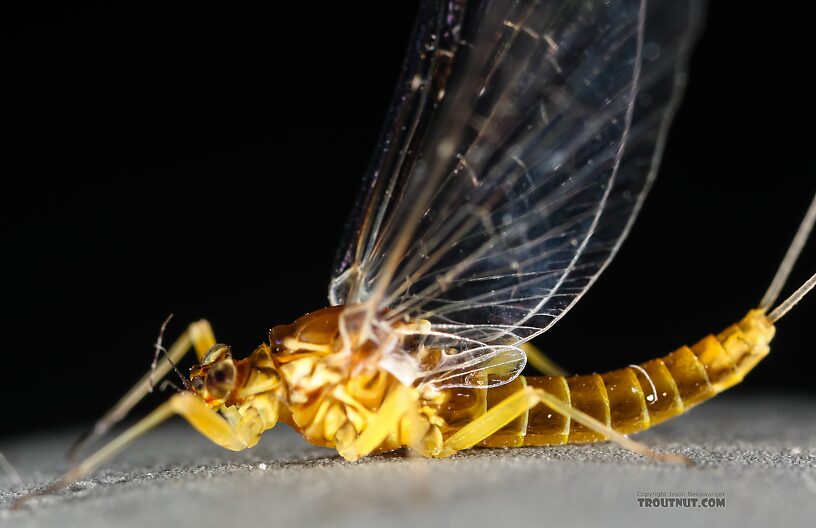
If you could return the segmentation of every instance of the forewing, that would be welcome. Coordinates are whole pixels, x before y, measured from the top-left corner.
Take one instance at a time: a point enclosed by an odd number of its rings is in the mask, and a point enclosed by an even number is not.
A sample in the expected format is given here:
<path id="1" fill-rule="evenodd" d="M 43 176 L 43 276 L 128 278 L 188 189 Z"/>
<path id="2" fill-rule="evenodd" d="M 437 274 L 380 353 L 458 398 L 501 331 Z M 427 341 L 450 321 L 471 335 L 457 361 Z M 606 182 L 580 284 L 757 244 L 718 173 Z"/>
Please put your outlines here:
<path id="1" fill-rule="evenodd" d="M 455 384 L 473 386 L 466 374 L 485 366 L 508 365 L 498 382 L 510 380 L 524 367 L 516 346 L 546 330 L 578 300 L 610 260 L 628 230 L 653 177 L 668 125 L 679 95 L 687 52 L 699 17 L 697 4 L 679 0 L 513 1 L 500 0 L 462 3 L 424 2 L 397 96 L 352 223 L 350 242 L 340 250 L 329 296 L 332 302 L 368 306 L 367 324 L 389 329 L 398 321 L 429 320 L 432 324 L 419 345 L 394 347 L 385 361 L 406 383 L 412 377 L 450 386 L 450 373 L 465 373 Z M 454 350 L 429 367 L 414 360 L 418 349 Z"/>

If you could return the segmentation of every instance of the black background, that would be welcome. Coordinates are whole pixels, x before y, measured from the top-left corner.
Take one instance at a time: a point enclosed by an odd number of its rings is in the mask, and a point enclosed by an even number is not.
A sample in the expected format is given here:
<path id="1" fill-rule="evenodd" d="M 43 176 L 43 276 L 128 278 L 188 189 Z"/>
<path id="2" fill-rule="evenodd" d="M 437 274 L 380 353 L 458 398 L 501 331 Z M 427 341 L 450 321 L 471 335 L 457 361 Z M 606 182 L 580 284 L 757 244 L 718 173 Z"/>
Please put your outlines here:
<path id="1" fill-rule="evenodd" d="M 332 258 L 387 107 L 415 13 L 416 2 L 264 3 L 258 6 L 139 2 L 17 7 L 0 15 L 2 168 L 2 342 L 3 435 L 90 421 L 104 412 L 148 367 L 160 323 L 172 312 L 168 341 L 196 317 L 210 318 L 218 336 L 242 356 L 265 339 L 268 328 L 324 306 Z M 605 275 L 576 308 L 537 343 L 573 371 L 602 370 L 661 355 L 732 323 L 759 301 L 816 188 L 812 126 L 816 117 L 811 77 L 811 17 L 785 9 L 756 11 L 728 2 L 715 2 L 692 63 L 687 97 L 672 129 L 660 176 L 626 244 Z M 781 323 L 773 352 L 737 391 L 813 390 L 815 299 L 809 299 Z M 791 282 L 801 283 L 816 267 L 815 243 L 804 254 Z"/>

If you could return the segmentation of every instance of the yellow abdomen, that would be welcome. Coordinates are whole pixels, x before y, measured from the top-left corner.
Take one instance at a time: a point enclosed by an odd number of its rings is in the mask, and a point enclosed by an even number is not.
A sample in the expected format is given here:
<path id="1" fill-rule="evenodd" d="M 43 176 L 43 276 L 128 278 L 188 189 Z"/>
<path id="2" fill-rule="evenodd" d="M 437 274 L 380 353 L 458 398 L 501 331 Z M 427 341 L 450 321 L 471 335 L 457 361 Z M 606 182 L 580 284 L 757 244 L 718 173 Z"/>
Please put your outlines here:
<path id="1" fill-rule="evenodd" d="M 490 389 L 452 389 L 439 415 L 451 425 L 446 434 L 451 434 L 525 386 L 540 388 L 618 431 L 625 434 L 641 431 L 680 414 L 695 405 L 738 383 L 769 351 L 769 344 L 776 330 L 762 310 L 752 310 L 738 323 L 715 335 L 709 335 L 691 347 L 684 346 L 664 357 L 601 374 L 564 377 L 560 376 L 520 377 L 508 384 Z M 535 446 L 600 441 L 606 437 L 555 412 L 543 404 L 539 404 L 479 444 L 488 447 Z"/>

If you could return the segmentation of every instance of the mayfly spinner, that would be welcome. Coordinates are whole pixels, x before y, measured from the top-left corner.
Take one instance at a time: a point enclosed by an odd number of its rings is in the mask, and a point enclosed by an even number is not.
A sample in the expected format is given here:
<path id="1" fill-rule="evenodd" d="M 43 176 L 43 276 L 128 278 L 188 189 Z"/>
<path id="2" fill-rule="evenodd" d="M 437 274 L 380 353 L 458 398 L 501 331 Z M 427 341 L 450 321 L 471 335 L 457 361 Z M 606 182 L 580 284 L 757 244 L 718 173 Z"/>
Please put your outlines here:
<path id="1" fill-rule="evenodd" d="M 810 210 L 766 298 L 740 322 L 664 357 L 602 374 L 566 376 L 527 342 L 552 327 L 592 285 L 621 245 L 653 179 L 670 122 L 684 85 L 686 61 L 701 19 L 697 2 L 676 0 L 424 0 L 396 94 L 329 285 L 330 306 L 270 331 L 269 340 L 244 359 L 236 359 L 228 346 L 217 343 L 207 322 L 194 322 L 151 371 L 98 423 L 85 442 L 98 438 L 123 416 L 192 348 L 200 363 L 192 369 L 185 388 L 46 489 L 52 492 L 88 474 L 130 442 L 176 413 L 209 439 L 228 450 L 254 447 L 263 432 L 283 421 L 313 444 L 335 448 L 347 460 L 405 447 L 424 457 L 445 457 L 476 446 L 515 447 L 612 440 L 636 452 L 659 459 L 687 460 L 677 455 L 656 453 L 625 436 L 662 422 L 738 383 L 768 352 L 776 321 L 815 284 L 815 276 L 779 307 L 771 309 L 816 216 L 816 204 Z M 546 376 L 520 376 L 528 357 Z"/>

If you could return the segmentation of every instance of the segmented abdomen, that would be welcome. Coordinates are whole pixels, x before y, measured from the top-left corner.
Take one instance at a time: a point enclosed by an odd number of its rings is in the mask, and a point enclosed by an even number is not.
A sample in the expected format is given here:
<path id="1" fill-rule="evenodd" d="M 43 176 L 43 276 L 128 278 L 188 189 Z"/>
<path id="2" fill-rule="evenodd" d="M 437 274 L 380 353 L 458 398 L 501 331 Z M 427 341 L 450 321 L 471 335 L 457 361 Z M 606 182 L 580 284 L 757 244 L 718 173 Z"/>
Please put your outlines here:
<path id="1" fill-rule="evenodd" d="M 769 351 L 768 345 L 774 334 L 774 328 L 762 311 L 753 310 L 739 323 L 729 327 L 717 335 L 709 335 L 691 347 L 684 346 L 664 357 L 601 374 L 565 377 L 558 376 L 520 377 L 508 384 L 487 390 L 462 389 L 451 393 L 443 416 L 453 428 L 461 427 L 515 392 L 526 386 L 541 388 L 587 414 L 625 434 L 640 431 L 683 413 L 687 409 L 738 383 Z M 601 441 L 605 437 L 557 413 L 542 403 L 535 407 L 482 442 L 486 447 L 510 447 L 526 445 L 545 445 Z"/>

